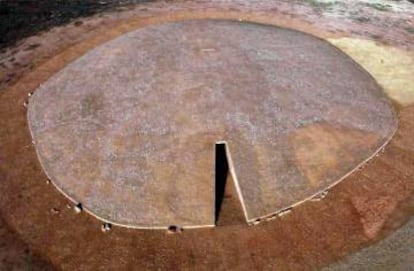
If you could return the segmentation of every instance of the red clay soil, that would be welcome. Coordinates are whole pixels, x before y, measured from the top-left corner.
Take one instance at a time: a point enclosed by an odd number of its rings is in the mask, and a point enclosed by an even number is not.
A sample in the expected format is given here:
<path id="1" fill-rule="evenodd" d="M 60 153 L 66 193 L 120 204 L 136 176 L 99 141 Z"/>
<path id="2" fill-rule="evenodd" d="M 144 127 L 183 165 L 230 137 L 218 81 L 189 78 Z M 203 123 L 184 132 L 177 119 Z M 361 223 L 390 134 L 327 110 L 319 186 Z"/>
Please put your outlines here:
<path id="1" fill-rule="evenodd" d="M 40 270 L 46 271 L 47 270 L 53 270 L 51 264 L 43 259 L 38 255 L 34 254 L 32 250 L 30 250 L 28 246 L 24 241 L 20 239 L 19 235 L 12 231 L 2 219 L 0 219 L 0 270 L 31 270 L 35 271 Z"/>
<path id="2" fill-rule="evenodd" d="M 5 112 L 0 113 L 2 124 L 14 137 L 2 135 L 1 152 L 2 156 L 0 188 L 3 196 L 0 205 L 3 215 L 29 245 L 50 259 L 55 266 L 67 270 L 114 270 L 135 268 L 176 270 L 185 268 L 196 269 L 229 269 L 250 270 L 254 269 L 311 270 L 336 260 L 362 246 L 368 245 L 384 235 L 384 230 L 393 230 L 403 222 L 407 215 L 397 216 L 401 204 L 411 196 L 414 190 L 412 179 L 414 168 L 410 166 L 414 161 L 414 139 L 409 135 L 414 125 L 414 107 L 408 107 L 400 112 L 400 127 L 396 135 L 382 155 L 374 159 L 362 170 L 357 172 L 332 189 L 323 201 L 306 203 L 294 209 L 292 213 L 279 219 L 251 227 L 242 224 L 221 226 L 213 229 L 189 230 L 177 235 L 166 235 L 164 231 L 129 230 L 115 227 L 109 234 L 104 234 L 99 230 L 100 222 L 86 214 L 75 215 L 72 209 L 67 208 L 68 201 L 52 186 L 47 184 L 36 157 L 27 129 L 24 110 L 17 105 Z M 228 217 L 241 211 L 235 203 L 233 210 L 226 210 Z M 11 104 L 19 104 L 16 95 L 10 95 Z M 1 104 L 3 109 L 6 98 L 4 94 Z"/>
<path id="3" fill-rule="evenodd" d="M 106 234 L 100 231 L 101 222 L 84 213 L 77 215 L 68 206 L 69 201 L 58 192 L 53 186 L 49 185 L 37 159 L 27 126 L 26 111 L 22 106 L 28 92 L 34 89 L 52 73 L 58 70 L 90 48 L 110 38 L 101 36 L 74 51 L 69 49 L 54 59 L 48 70 L 38 71 L 30 76 L 21 78 L 14 87 L 10 87 L 11 80 L 17 82 L 16 76 L 4 84 L 0 96 L 0 208 L 3 219 L 29 246 L 51 262 L 56 269 L 69 270 L 171 270 L 191 269 L 202 270 L 314 270 L 333 262 L 364 246 L 372 244 L 402 225 L 413 213 L 412 208 L 403 208 L 414 196 L 414 112 L 414 106 L 399 108 L 399 129 L 383 153 L 373 159 L 360 170 L 354 173 L 332 189 L 324 200 L 316 202 L 308 202 L 297 207 L 289 215 L 252 227 L 237 222 L 241 211 L 233 192 L 227 191 L 218 227 L 211 229 L 190 230 L 174 235 L 168 235 L 163 231 L 130 230 L 116 227 Z M 58 53 L 56 48 L 49 55 L 45 54 L 43 61 Z"/>

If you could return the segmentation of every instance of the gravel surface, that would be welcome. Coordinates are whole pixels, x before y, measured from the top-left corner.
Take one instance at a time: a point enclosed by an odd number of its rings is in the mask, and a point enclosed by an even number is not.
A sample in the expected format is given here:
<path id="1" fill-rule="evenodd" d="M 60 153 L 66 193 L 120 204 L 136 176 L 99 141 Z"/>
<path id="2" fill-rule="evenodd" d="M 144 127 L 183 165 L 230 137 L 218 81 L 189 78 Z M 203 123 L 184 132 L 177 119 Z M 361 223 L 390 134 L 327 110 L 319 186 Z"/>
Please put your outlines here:
<path id="1" fill-rule="evenodd" d="M 386 238 L 382 240 L 373 246 L 365 248 L 348 257 L 343 261 L 337 264 L 324 269 L 324 271 L 350 271 L 355 270 L 378 271 L 398 270 L 405 271 L 414 270 L 413 262 L 414 256 L 414 219 L 411 219 L 409 222 Z"/>

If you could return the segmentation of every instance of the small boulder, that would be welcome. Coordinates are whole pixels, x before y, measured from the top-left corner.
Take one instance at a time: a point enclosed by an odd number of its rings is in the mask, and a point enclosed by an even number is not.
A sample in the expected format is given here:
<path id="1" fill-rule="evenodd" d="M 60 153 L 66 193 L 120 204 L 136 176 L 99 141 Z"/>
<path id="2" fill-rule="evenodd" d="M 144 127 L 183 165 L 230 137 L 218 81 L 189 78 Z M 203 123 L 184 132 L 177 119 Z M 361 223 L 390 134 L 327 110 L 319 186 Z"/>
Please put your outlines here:
<path id="1" fill-rule="evenodd" d="M 110 223 L 104 223 L 103 225 L 102 223 L 101 230 L 103 232 L 107 232 L 111 230 L 112 226 Z"/>
<path id="2" fill-rule="evenodd" d="M 74 209 L 75 213 L 79 214 L 80 213 L 83 211 L 83 208 L 81 203 L 78 203 L 78 204 L 74 206 Z"/>
<path id="3" fill-rule="evenodd" d="M 168 227 L 167 233 L 170 234 L 182 233 L 183 229 L 183 228 L 180 227 L 175 225 L 172 225 Z"/>

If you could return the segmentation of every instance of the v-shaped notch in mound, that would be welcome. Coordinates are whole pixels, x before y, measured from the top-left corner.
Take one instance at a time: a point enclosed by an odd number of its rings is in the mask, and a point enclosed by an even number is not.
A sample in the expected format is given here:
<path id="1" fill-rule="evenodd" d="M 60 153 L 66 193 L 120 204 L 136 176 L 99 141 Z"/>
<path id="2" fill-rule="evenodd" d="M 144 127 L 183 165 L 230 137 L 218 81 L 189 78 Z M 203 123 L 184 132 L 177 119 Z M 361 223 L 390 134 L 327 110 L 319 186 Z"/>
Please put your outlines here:
<path id="1" fill-rule="evenodd" d="M 61 70 L 36 90 L 29 103 L 28 114 L 29 125 L 39 158 L 45 172 L 60 190 L 74 201 L 82 203 L 86 210 L 101 219 L 116 224 L 138 228 L 165 228 L 171 225 L 186 227 L 214 226 L 216 218 L 215 145 L 218 140 L 225 140 L 230 167 L 246 220 L 250 222 L 301 202 L 336 183 L 370 157 L 390 139 L 397 125 L 395 113 L 387 98 L 371 76 L 347 56 L 327 42 L 299 32 L 265 25 L 218 20 L 190 20 L 144 27 L 121 36 L 90 51 Z"/>

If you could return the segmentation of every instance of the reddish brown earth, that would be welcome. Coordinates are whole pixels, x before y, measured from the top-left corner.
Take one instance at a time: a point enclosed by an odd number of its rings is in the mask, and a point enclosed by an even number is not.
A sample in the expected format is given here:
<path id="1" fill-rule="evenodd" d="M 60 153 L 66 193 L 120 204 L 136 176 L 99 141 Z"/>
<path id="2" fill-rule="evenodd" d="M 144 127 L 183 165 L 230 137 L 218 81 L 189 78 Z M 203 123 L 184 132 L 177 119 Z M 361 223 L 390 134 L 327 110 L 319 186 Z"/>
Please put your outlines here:
<path id="1" fill-rule="evenodd" d="M 53 270 L 50 262 L 46 261 L 41 257 L 33 252 L 23 240 L 19 236 L 19 235 L 12 231 L 10 229 L 5 222 L 1 218 L 0 223 L 0 270 L 41 270 Z"/>
<path id="2" fill-rule="evenodd" d="M 145 231 L 116 228 L 104 235 L 100 230 L 100 222 L 87 214 L 76 215 L 67 207 L 68 201 L 53 186 L 48 185 L 36 157 L 27 126 L 25 109 L 21 106 L 28 92 L 35 88 L 51 74 L 62 68 L 69 62 L 100 43 L 148 21 L 142 20 L 132 20 L 128 23 L 119 23 L 114 16 L 107 20 L 101 19 L 79 27 L 67 27 L 49 35 L 50 44 L 32 50 L 16 58 L 27 64 L 8 66 L 6 79 L 2 81 L 0 107 L 0 208 L 3 219 L 29 247 L 50 261 L 56 269 L 69 270 L 137 270 L 158 269 L 176 270 L 180 269 L 217 270 L 237 269 L 242 270 L 313 270 L 338 260 L 362 247 L 370 245 L 383 238 L 406 222 L 413 213 L 411 202 L 414 195 L 414 137 L 414 106 L 399 107 L 399 129 L 383 153 L 333 188 L 324 200 L 302 204 L 284 217 L 252 227 L 238 223 L 241 214 L 237 199 L 231 191 L 227 191 L 218 227 L 214 229 L 189 230 L 177 235 L 167 235 L 162 231 Z M 307 10 L 309 14 L 295 15 L 298 19 L 292 19 L 293 7 L 288 15 L 278 13 L 277 8 L 272 14 L 256 15 L 255 19 L 299 28 L 320 36 L 333 36 L 339 33 L 330 34 L 306 21 L 312 21 L 315 15 L 306 8 L 291 4 L 299 11 Z M 234 8 L 232 12 L 224 13 L 209 11 L 190 12 L 149 19 L 153 21 L 189 17 L 233 17 L 242 16 Z M 391 34 L 399 37 L 400 46 L 409 47 L 410 37 L 397 31 Z M 29 45 L 24 41 L 5 54 L 20 54 L 19 48 Z M 158 4 L 157 12 L 173 9 L 165 4 Z M 18 241 L 9 247 L 18 250 L 26 246 Z M 49 60 L 48 64 L 39 69 L 39 64 Z M 76 42 L 77 47 L 66 47 Z M 20 254 L 8 257 L 18 259 Z M 118 27 L 108 30 L 110 25 Z M 364 29 L 370 31 L 371 25 Z M 239 9 L 248 10 L 248 6 Z M 18 77 L 25 72 L 25 77 Z M 390 37 L 380 37 L 386 40 Z M 67 39 L 59 40 L 63 36 Z M 30 68 L 33 72 L 27 73 Z"/>
<path id="3" fill-rule="evenodd" d="M 178 235 L 167 235 L 162 231 L 145 231 L 116 228 L 105 236 L 99 229 L 101 223 L 87 214 L 75 215 L 72 209 L 67 208 L 68 201 L 52 186 L 46 184 L 46 179 L 40 168 L 26 129 L 24 109 L 16 107 L 7 113 L 1 112 L 1 120 L 8 119 L 7 127 L 14 130 L 14 136 L 9 138 L 9 144 L 1 146 L 2 154 L 8 155 L 2 164 L 2 173 L 8 171 L 2 176 L 1 189 L 3 196 L 1 208 L 4 216 L 30 245 L 49 257 L 54 265 L 63 269 L 92 269 L 97 270 L 139 267 L 146 269 L 160 268 L 165 269 L 198 268 L 202 265 L 206 269 L 223 269 L 236 268 L 244 270 L 274 268 L 304 270 L 304 266 L 308 266 L 309 270 L 333 261 L 362 246 L 370 244 L 405 221 L 406 216 L 399 217 L 398 206 L 403 204 L 413 192 L 414 187 L 412 177 L 414 171 L 410 165 L 413 161 L 414 139 L 406 138 L 414 124 L 414 106 L 400 112 L 400 128 L 383 155 L 373 160 L 362 170 L 357 172 L 332 189 L 327 198 L 319 202 L 310 202 L 297 207 L 289 216 L 253 227 L 242 225 L 224 225 L 210 230 L 190 230 Z M 237 216 L 241 211 L 233 201 L 234 208 L 222 209 L 223 216 Z M 57 208 L 60 212 L 56 215 L 52 208 Z M 224 202 L 223 206 L 230 206 Z"/>

